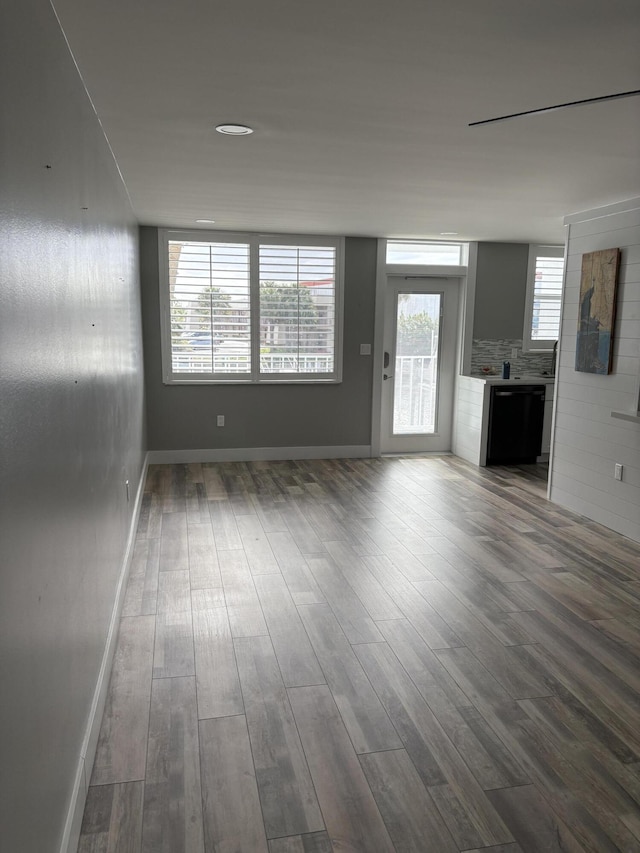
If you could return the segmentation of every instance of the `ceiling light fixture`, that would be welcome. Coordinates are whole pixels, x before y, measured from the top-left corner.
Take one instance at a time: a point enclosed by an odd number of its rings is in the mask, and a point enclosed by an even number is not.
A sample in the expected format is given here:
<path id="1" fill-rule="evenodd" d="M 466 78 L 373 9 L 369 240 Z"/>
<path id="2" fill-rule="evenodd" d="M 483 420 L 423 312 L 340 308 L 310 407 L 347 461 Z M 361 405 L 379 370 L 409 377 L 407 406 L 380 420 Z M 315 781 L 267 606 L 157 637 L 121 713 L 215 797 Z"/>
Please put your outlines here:
<path id="1" fill-rule="evenodd" d="M 216 220 L 210 219 L 198 219 L 197 218 L 196 223 L 205 224 L 214 224 Z"/>
<path id="2" fill-rule="evenodd" d="M 443 236 L 457 236 L 459 232 L 447 231 L 445 232 L 440 232 L 440 235 Z"/>
<path id="3" fill-rule="evenodd" d="M 215 127 L 217 132 L 227 135 L 238 136 L 248 135 L 253 133 L 253 129 L 249 126 L 238 124 L 221 124 Z"/>

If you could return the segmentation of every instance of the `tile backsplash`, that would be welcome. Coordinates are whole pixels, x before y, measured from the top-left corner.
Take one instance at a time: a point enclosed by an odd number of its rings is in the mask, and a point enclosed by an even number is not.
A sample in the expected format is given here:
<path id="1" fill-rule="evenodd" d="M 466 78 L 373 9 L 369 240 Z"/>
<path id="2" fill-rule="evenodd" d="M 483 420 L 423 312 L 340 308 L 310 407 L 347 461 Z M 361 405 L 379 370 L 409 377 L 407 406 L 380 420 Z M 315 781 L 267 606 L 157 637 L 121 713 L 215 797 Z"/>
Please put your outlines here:
<path id="1" fill-rule="evenodd" d="M 472 339 L 471 376 L 482 376 L 482 367 L 490 367 L 494 369 L 496 375 L 500 375 L 502 371 L 502 365 L 504 361 L 509 361 L 511 365 L 511 377 L 532 374 L 552 374 L 552 353 L 522 353 L 522 347 L 523 343 L 522 339 L 502 339 L 494 340 Z M 511 350 L 518 348 L 518 358 L 511 358 Z"/>

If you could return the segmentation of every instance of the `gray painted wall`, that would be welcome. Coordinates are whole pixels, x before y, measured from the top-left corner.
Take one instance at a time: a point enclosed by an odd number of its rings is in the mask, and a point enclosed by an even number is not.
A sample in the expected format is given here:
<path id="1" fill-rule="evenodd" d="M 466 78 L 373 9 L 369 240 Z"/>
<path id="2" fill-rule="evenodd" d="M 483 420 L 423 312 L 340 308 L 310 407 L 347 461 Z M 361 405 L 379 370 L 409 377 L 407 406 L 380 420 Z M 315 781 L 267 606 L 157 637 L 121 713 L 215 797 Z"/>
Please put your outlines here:
<path id="1" fill-rule="evenodd" d="M 0 361 L 0 849 L 9 853 L 51 853 L 58 850 L 104 646 L 134 506 L 126 501 L 124 479 L 131 479 L 134 494 L 143 463 L 143 397 L 138 275 L 137 231 L 122 183 L 49 3 L 42 0 L 3 0 L 0 16 L 0 95 L 2 106 L 0 194 Z"/>
<path id="2" fill-rule="evenodd" d="M 377 240 L 369 238 L 347 238 L 345 250 L 345 290 L 343 383 L 323 386 L 303 385 L 244 386 L 240 385 L 164 385 L 162 381 L 158 265 L 158 230 L 152 227 L 143 227 L 140 231 L 142 295 L 145 350 L 145 368 L 149 450 L 217 449 L 228 448 L 369 445 L 371 440 L 372 358 L 358 355 L 360 343 L 373 343 Z M 216 428 L 216 414 L 225 414 L 225 428 Z"/>
<path id="3" fill-rule="evenodd" d="M 477 262 L 473 338 L 486 340 L 507 339 L 522 339 L 523 334 L 528 258 L 528 244 L 482 242 L 477 244 Z"/>

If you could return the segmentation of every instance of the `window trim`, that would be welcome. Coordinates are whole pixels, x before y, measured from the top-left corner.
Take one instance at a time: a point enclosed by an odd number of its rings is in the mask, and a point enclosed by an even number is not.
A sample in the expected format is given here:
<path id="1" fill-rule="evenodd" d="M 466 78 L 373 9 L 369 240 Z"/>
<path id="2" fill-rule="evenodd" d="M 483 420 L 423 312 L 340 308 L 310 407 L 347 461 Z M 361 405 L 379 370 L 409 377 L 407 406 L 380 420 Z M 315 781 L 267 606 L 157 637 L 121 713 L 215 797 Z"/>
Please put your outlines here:
<path id="1" fill-rule="evenodd" d="M 552 352 L 557 339 L 532 339 L 532 328 L 534 301 L 535 275 L 537 258 L 541 256 L 546 257 L 565 257 L 565 245 L 530 244 L 529 248 L 526 287 L 522 352 Z M 562 297 L 566 273 L 566 262 L 563 269 L 563 279 L 560 297 L 560 311 L 562 311 Z"/>
<path id="2" fill-rule="evenodd" d="M 344 257 L 345 237 L 309 235 L 189 229 L 158 228 L 159 280 L 162 372 L 163 385 L 252 385 L 289 384 L 324 385 L 341 383 L 343 364 L 344 276 Z M 169 288 L 169 258 L 168 245 L 170 240 L 239 243 L 249 245 L 249 291 L 251 318 L 250 333 L 251 372 L 246 374 L 175 374 L 172 368 L 171 331 Z M 259 283 L 260 279 L 259 250 L 262 244 L 272 245 L 329 246 L 335 248 L 335 314 L 334 337 L 334 371 L 330 374 L 298 374 L 294 373 L 260 374 L 260 321 L 259 306 L 260 298 Z"/>

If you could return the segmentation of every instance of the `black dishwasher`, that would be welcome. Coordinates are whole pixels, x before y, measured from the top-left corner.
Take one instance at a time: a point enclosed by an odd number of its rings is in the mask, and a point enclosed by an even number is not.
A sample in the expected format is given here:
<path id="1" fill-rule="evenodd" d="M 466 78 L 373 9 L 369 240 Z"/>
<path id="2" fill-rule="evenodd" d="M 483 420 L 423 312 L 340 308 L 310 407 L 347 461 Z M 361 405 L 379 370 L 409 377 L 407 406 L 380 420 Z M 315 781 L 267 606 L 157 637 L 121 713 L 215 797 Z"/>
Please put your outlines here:
<path id="1" fill-rule="evenodd" d="M 487 465 L 496 464 L 507 464 L 534 463 L 541 452 L 545 397 L 545 385 L 498 385 L 491 388 L 488 434 Z"/>

